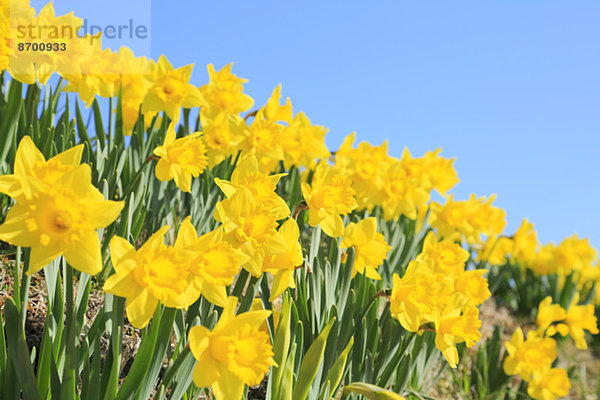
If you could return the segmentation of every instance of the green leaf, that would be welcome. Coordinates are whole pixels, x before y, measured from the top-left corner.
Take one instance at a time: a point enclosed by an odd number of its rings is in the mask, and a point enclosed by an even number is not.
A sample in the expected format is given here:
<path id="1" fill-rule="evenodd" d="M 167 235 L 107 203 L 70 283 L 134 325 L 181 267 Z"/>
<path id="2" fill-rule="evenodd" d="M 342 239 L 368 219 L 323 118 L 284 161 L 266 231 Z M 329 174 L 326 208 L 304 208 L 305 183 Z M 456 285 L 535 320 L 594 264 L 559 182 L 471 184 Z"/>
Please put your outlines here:
<path id="1" fill-rule="evenodd" d="M 406 400 L 401 396 L 393 392 L 386 390 L 374 385 L 366 383 L 359 382 L 357 383 L 352 383 L 344 387 L 344 393 L 347 394 L 350 392 L 360 394 L 366 397 L 371 400 Z"/>
<path id="2" fill-rule="evenodd" d="M 6 298 L 4 309 L 6 322 L 5 326 L 8 345 L 7 348 L 9 357 L 14 367 L 24 398 L 34 400 L 41 399 L 40 395 L 37 390 L 37 385 L 34 372 L 33 367 L 29 361 L 30 355 L 25 338 L 23 329 L 19 322 L 19 318 L 16 305 L 11 297 Z"/>
<path id="3" fill-rule="evenodd" d="M 271 381 L 272 399 L 278 399 L 280 383 L 284 370 L 284 364 L 287 357 L 290 344 L 291 333 L 290 328 L 290 301 L 289 294 L 285 294 L 283 303 L 277 328 L 273 350 L 274 352 L 274 360 L 277 364 L 277 366 L 273 367 L 270 376 Z"/>
<path id="4" fill-rule="evenodd" d="M 349 343 L 337 359 L 328 373 L 325 381 L 328 383 L 331 390 L 330 395 L 326 398 L 331 399 L 336 392 L 336 390 L 342 379 L 344 373 L 347 360 L 348 354 L 354 343 L 354 339 L 352 337 Z"/>
<path id="5" fill-rule="evenodd" d="M 116 400 L 130 399 L 134 396 L 140 383 L 150 367 L 150 363 L 153 357 L 159 330 L 161 315 L 161 308 L 157 307 L 154 314 L 149 331 L 142 339 L 134 360 L 125 380 L 120 388 Z"/>
<path id="6" fill-rule="evenodd" d="M 327 342 L 327 338 L 335 320 L 333 317 L 327 324 L 316 339 L 311 345 L 302 360 L 298 377 L 293 394 L 293 400 L 303 400 L 307 398 L 310 388 L 321 365 L 325 348 Z"/>

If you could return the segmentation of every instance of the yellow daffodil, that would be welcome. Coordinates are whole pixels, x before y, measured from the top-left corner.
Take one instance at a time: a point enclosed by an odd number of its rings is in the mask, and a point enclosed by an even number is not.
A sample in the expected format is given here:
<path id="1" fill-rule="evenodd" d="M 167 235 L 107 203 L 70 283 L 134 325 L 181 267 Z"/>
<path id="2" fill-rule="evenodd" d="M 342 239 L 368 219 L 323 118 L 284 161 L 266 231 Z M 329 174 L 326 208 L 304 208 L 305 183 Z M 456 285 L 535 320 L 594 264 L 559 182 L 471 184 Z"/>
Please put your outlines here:
<path id="1" fill-rule="evenodd" d="M 206 101 L 208 107 L 215 110 L 224 111 L 229 114 L 238 114 L 248 110 L 254 105 L 254 100 L 248 95 L 243 93 L 243 85 L 247 80 L 238 77 L 231 72 L 233 63 L 230 63 L 217 72 L 212 64 L 208 65 L 209 80 L 208 84 L 199 88 L 200 91 Z"/>
<path id="2" fill-rule="evenodd" d="M 384 189 L 389 183 L 386 173 L 391 166 L 399 160 L 388 155 L 387 152 L 388 145 L 386 141 L 379 146 L 374 146 L 366 142 L 361 142 L 356 149 L 352 147 L 355 139 L 355 132 L 346 137 L 343 143 L 336 153 L 336 166 L 342 168 L 345 174 L 350 178 L 355 191 L 359 209 L 370 209 L 377 205 L 382 203 L 386 196 Z"/>
<path id="3" fill-rule="evenodd" d="M 168 307 L 179 308 L 186 308 L 200 296 L 197 291 L 189 290 L 190 265 L 196 254 L 192 251 L 181 249 L 180 242 L 186 235 L 178 235 L 175 247 L 164 245 L 164 237 L 170 226 L 164 226 L 156 232 L 137 250 L 126 240 L 117 236 L 113 237 L 110 243 L 111 259 L 115 273 L 108 278 L 103 287 L 104 291 L 127 299 L 126 306 L 127 316 L 132 326 L 140 329 L 146 326 L 154 313 L 159 301 Z"/>
<path id="4" fill-rule="evenodd" d="M 223 240 L 224 233 L 222 227 L 199 237 L 188 216 L 180 226 L 175 248 L 194 252 L 195 256 L 190 263 L 190 286 L 188 290 L 191 297 L 194 292 L 205 297 L 209 302 L 222 307 L 226 306 L 227 298 L 226 286 L 231 285 L 235 275 L 239 272 L 241 264 L 246 260 L 246 256 L 240 251 L 235 249 L 227 242 Z"/>
<path id="5" fill-rule="evenodd" d="M 282 139 L 282 146 L 285 154 L 284 165 L 288 169 L 292 166 L 300 167 L 303 166 L 312 170 L 316 165 L 318 159 L 325 160 L 330 157 L 330 153 L 326 146 L 324 139 L 328 129 L 317 125 L 312 125 L 307 116 L 303 112 L 297 113 L 289 127 L 285 129 Z"/>
<path id="6" fill-rule="evenodd" d="M 60 71 L 62 66 L 73 62 L 69 51 L 30 51 L 26 48 L 19 50 L 18 43 L 30 43 L 37 46 L 49 44 L 65 45 L 65 49 L 75 46 L 81 40 L 76 33 L 82 24 L 82 19 L 74 17 L 73 12 L 60 16 L 56 16 L 52 1 L 45 5 L 35 17 L 34 11 L 22 2 L 11 3 L 9 18 L 11 26 L 9 36 L 13 38 L 9 41 L 10 51 L 10 58 L 8 70 L 13 78 L 24 83 L 33 84 L 37 81 L 45 85 L 54 72 Z M 23 26 L 28 26 L 33 28 L 25 30 L 18 30 Z M 14 37 L 19 37 L 18 41 Z"/>
<path id="7" fill-rule="evenodd" d="M 426 205 L 430 198 L 428 191 L 423 187 L 418 184 L 418 181 L 408 176 L 404 167 L 400 162 L 394 162 L 388 169 L 385 175 L 387 180 L 386 184 L 383 187 L 383 194 L 381 198 L 378 202 L 382 206 L 385 220 L 393 220 L 403 215 L 411 219 L 417 219 L 417 210 Z"/>
<path id="8" fill-rule="evenodd" d="M 431 226 L 437 230 L 438 234 L 442 237 L 446 237 L 456 233 L 460 234 L 471 244 L 478 244 L 482 242 L 482 235 L 500 235 L 505 227 L 505 211 L 491 205 L 496 196 L 491 196 L 487 201 L 485 197 L 477 198 L 472 194 L 469 199 L 465 201 L 455 201 L 451 195 L 443 206 L 435 201 L 431 205 Z"/>
<path id="9" fill-rule="evenodd" d="M 554 261 L 557 266 L 557 273 L 564 276 L 568 275 L 573 271 L 577 273 L 577 277 L 585 270 L 592 267 L 593 263 L 596 259 L 597 255 L 597 251 L 589 243 L 589 239 L 581 239 L 576 235 L 564 239 L 557 247 L 554 256 Z"/>
<path id="10" fill-rule="evenodd" d="M 280 174 L 270 175 L 261 171 L 255 156 L 251 155 L 241 160 L 233 172 L 230 181 L 215 178 L 215 182 L 223 192 L 225 196 L 229 198 L 242 188 L 249 189 L 256 201 L 270 208 L 278 221 L 285 218 L 291 213 L 285 200 L 276 194 L 275 191 L 280 178 L 287 174 Z"/>
<path id="11" fill-rule="evenodd" d="M 594 313 L 594 307 L 592 304 L 582 305 L 578 305 L 579 295 L 575 295 L 568 309 L 565 323 L 568 327 L 570 336 L 574 341 L 577 348 L 582 349 L 587 349 L 587 343 L 586 343 L 584 330 L 588 330 L 592 334 L 598 334 L 599 331 L 597 323 L 597 319 Z"/>
<path id="12" fill-rule="evenodd" d="M 503 265 L 507 263 L 508 257 L 512 254 L 514 247 L 514 241 L 506 236 L 489 236 L 486 240 L 482 248 L 478 249 L 477 260 L 480 261 L 484 261 L 492 265 Z"/>
<path id="13" fill-rule="evenodd" d="M 464 271 L 466 261 L 469 259 L 469 252 L 464 249 L 454 241 L 454 237 L 446 238 L 438 242 L 434 233 L 430 231 L 425 238 L 422 251 L 417 257 L 418 260 L 429 258 L 433 260 L 434 272 L 454 277 Z"/>
<path id="14" fill-rule="evenodd" d="M 51 186 L 35 178 L 23 180 L 29 188 L 24 196 L 19 196 L 16 203 L 9 211 L 4 222 L 0 227 L 0 239 L 17 246 L 32 247 L 27 274 L 31 275 L 41 269 L 62 254 L 68 263 L 75 269 L 93 275 L 102 270 L 102 257 L 100 253 L 100 242 L 96 230 L 106 227 L 117 218 L 123 207 L 123 202 L 107 201 L 104 197 L 91 183 L 91 170 L 87 164 L 82 164 L 63 174 L 55 180 Z"/>
<path id="15" fill-rule="evenodd" d="M 241 150 L 245 153 L 255 155 L 263 169 L 269 171 L 274 170 L 285 157 L 281 138 L 286 127 L 283 123 L 290 124 L 292 121 L 292 111 L 291 104 L 288 97 L 286 105 L 280 105 L 281 89 L 281 85 L 276 87 L 266 105 L 258 110 L 251 124 L 245 132 L 245 138 L 241 145 Z"/>
<path id="16" fill-rule="evenodd" d="M 504 370 L 507 375 L 519 375 L 522 379 L 530 381 L 532 374 L 542 372 L 550 367 L 557 356 L 556 343 L 552 338 L 538 336 L 535 332 L 530 332 L 526 341 L 520 327 L 518 327 L 511 337 L 510 341 L 505 343 L 509 355 L 504 359 L 503 366 Z"/>
<path id="17" fill-rule="evenodd" d="M 215 219 L 223 224 L 225 232 L 225 239 L 235 248 L 239 249 L 248 257 L 243 266 L 247 271 L 256 276 L 260 276 L 265 256 L 284 254 L 288 251 L 288 247 L 283 237 L 277 230 L 277 216 L 273 214 L 271 206 L 256 201 L 249 189 L 240 188 L 232 196 L 218 203 L 215 210 Z"/>
<path id="18" fill-rule="evenodd" d="M 208 107 L 203 107 L 200 111 L 200 118 L 202 126 L 202 137 L 206 145 L 207 149 L 208 164 L 211 168 L 223 161 L 228 157 L 236 155 L 240 149 L 245 137 L 244 133 L 247 129 L 246 122 L 239 115 L 231 114 L 215 108 Z"/>
<path id="19" fill-rule="evenodd" d="M 168 128 L 163 145 L 158 147 L 154 150 L 154 154 L 160 157 L 155 169 L 156 177 L 162 181 L 168 181 L 174 179 L 176 184 L 179 189 L 185 192 L 191 192 L 191 181 L 192 177 L 197 177 L 203 172 L 207 165 L 206 150 L 199 132 L 194 133 L 185 137 L 177 139 L 175 131 L 175 125 L 172 121 Z"/>
<path id="20" fill-rule="evenodd" d="M 167 115 L 173 122 L 177 123 L 180 117 L 181 107 L 188 108 L 194 108 L 205 104 L 205 100 L 197 87 L 189 83 L 194 65 L 190 65 L 175 69 L 163 54 L 157 62 L 154 68 L 152 79 L 153 83 L 144 98 L 142 106 L 142 112 L 146 115 L 153 115 L 161 111 L 165 111 Z"/>
<path id="21" fill-rule="evenodd" d="M 401 164 L 408 176 L 418 181 L 420 186 L 429 192 L 434 189 L 444 196 L 448 190 L 456 185 L 459 181 L 456 171 L 453 166 L 455 159 L 447 159 L 439 156 L 441 149 L 439 148 L 434 151 L 429 151 L 421 158 L 413 158 L 409 151 L 405 148 L 401 160 Z"/>
<path id="22" fill-rule="evenodd" d="M 543 371 L 534 373 L 533 378 L 528 384 L 528 393 L 534 400 L 554 400 L 568 395 L 570 390 L 570 382 L 566 370 L 559 368 L 548 368 Z"/>
<path id="23" fill-rule="evenodd" d="M 84 145 L 78 145 L 63 152 L 46 161 L 43 155 L 35 145 L 29 136 L 24 136 L 20 142 L 16 153 L 14 167 L 14 174 L 8 175 L 0 176 L 0 192 L 17 199 L 24 194 L 24 189 L 29 195 L 29 188 L 27 184 L 23 185 L 22 181 L 32 177 L 51 188 L 63 175 L 79 166 Z"/>
<path id="24" fill-rule="evenodd" d="M 341 244 L 342 249 L 352 247 L 355 249 L 355 255 L 353 277 L 358 272 L 365 274 L 368 278 L 380 280 L 381 276 L 376 271 L 377 267 L 382 264 L 391 248 L 387 243 L 383 235 L 377 231 L 377 220 L 373 216 L 362 220 L 356 223 L 350 223 L 345 229 L 344 235 Z"/>
<path id="25" fill-rule="evenodd" d="M 339 168 L 333 167 L 323 163 L 318 165 L 313 176 L 312 184 L 302 183 L 302 191 L 305 200 L 309 208 L 309 225 L 314 226 L 320 225 L 323 231 L 330 237 L 340 237 L 344 232 L 344 226 L 343 221 L 340 215 L 345 215 L 349 213 L 357 207 L 354 190 L 351 186 L 351 182 L 343 173 Z"/>
<path id="26" fill-rule="evenodd" d="M 77 92 L 88 108 L 93 102 L 96 95 L 108 98 L 118 95 L 119 86 L 120 70 L 121 66 L 118 54 L 109 49 L 103 49 L 101 42 L 101 33 L 94 36 L 88 35 L 76 42 L 69 51 L 68 60 L 59 70 L 60 75 L 69 81 L 64 90 L 70 92 Z"/>
<path id="27" fill-rule="evenodd" d="M 537 252 L 527 266 L 537 275 L 546 275 L 556 273 L 558 272 L 558 266 L 556 260 L 556 256 L 557 248 L 555 244 L 551 243 L 547 243 L 539 248 L 538 252 Z"/>
<path id="28" fill-rule="evenodd" d="M 529 264 L 534 257 L 538 246 L 537 234 L 533 225 L 526 219 L 524 219 L 512 238 L 513 242 L 513 249 L 511 255 L 513 257 L 524 266 L 525 265 Z"/>
<path id="29" fill-rule="evenodd" d="M 440 350 L 447 361 L 452 368 L 456 368 L 459 359 L 457 350 L 455 344 L 464 342 L 468 348 L 473 347 L 481 337 L 479 330 L 481 323 L 479 319 L 479 311 L 475 306 L 467 307 L 461 315 L 461 308 L 458 296 L 453 301 L 449 302 L 439 317 L 434 319 L 436 334 L 435 343 L 438 350 Z"/>
<path id="30" fill-rule="evenodd" d="M 263 271 L 268 272 L 274 276 L 274 278 L 269 301 L 272 301 L 284 292 L 288 288 L 295 288 L 294 276 L 293 275 L 295 268 L 303 264 L 303 260 L 302 249 L 299 240 L 300 231 L 296 222 L 292 217 L 280 226 L 278 231 L 281 235 L 287 247 L 287 251 L 282 254 L 266 257 L 263 263 Z"/>
<path id="31" fill-rule="evenodd" d="M 440 282 L 433 276 L 433 261 L 430 259 L 425 261 L 415 260 L 410 262 L 403 277 L 401 279 L 398 274 L 393 274 L 393 285 L 390 300 L 390 309 L 392 314 L 401 324 L 407 331 L 418 332 L 423 324 L 429 321 L 428 316 L 431 316 L 438 307 L 438 304 L 442 296 L 440 296 Z"/>
<path id="32" fill-rule="evenodd" d="M 271 311 L 252 311 L 240 314 L 236 316 L 235 311 L 238 298 L 229 296 L 227 303 L 217 324 L 212 331 L 202 326 L 196 326 L 191 329 L 189 335 L 190 348 L 197 361 L 193 374 L 194 383 L 199 387 L 211 387 L 216 400 L 238 400 L 242 398 L 244 385 L 252 386 L 260 383 L 271 366 L 276 365 L 273 359 L 273 351 L 268 334 L 260 329 Z"/>
<path id="33" fill-rule="evenodd" d="M 552 304 L 552 298 L 548 295 L 539 305 L 536 319 L 536 323 L 538 327 L 538 333 L 542 336 L 546 335 L 548 336 L 552 336 L 557 332 L 564 336 L 568 334 L 568 326 L 564 324 L 567 314 L 566 310 L 562 308 L 559 304 Z M 558 325 L 553 323 L 558 322 Z"/>
<path id="34" fill-rule="evenodd" d="M 264 114 L 266 119 L 272 121 L 280 121 L 284 122 L 288 124 L 292 123 L 292 106 L 289 98 L 286 98 L 286 103 L 283 105 L 280 104 L 281 94 L 282 85 L 278 85 L 274 90 L 271 96 L 267 102 L 264 108 Z"/>
<path id="35" fill-rule="evenodd" d="M 579 295 L 576 294 L 567 310 L 563 309 L 559 304 L 552 304 L 552 299 L 549 295 L 540 303 L 536 321 L 539 333 L 552 336 L 558 332 L 563 336 L 570 335 L 578 349 L 587 349 L 584 330 L 588 330 L 591 334 L 598 334 L 597 318 L 594 314 L 594 307 L 592 304 L 584 305 L 578 305 Z"/>
<path id="36" fill-rule="evenodd" d="M 122 47 L 118 52 L 120 79 L 115 88 L 117 92 L 121 88 L 122 104 L 123 128 L 125 134 L 130 135 L 139 117 L 141 104 L 150 86 L 151 73 L 154 62 L 144 57 L 136 57 L 130 49 L 126 47 Z M 146 124 L 151 123 L 150 118 L 147 119 Z"/>
<path id="37" fill-rule="evenodd" d="M 491 296 L 491 292 L 490 292 L 487 278 L 482 277 L 489 271 L 483 269 L 474 270 L 464 271 L 458 275 L 454 281 L 454 286 L 456 293 L 460 295 L 465 300 L 467 305 L 474 306 L 478 306 L 482 304 Z"/>

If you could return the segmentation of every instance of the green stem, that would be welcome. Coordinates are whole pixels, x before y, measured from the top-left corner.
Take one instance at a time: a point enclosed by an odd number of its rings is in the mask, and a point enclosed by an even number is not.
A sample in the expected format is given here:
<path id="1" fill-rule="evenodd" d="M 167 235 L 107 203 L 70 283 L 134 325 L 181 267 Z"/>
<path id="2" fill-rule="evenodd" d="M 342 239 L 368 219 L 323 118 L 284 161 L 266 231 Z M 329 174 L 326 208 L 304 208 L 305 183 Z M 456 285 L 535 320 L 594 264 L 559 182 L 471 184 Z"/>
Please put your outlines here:
<path id="1" fill-rule="evenodd" d="M 167 368 L 164 375 L 162 385 L 166 388 L 168 388 L 170 384 L 176 373 L 191 352 L 190 346 L 186 346 L 177 357 L 172 365 Z"/>
<path id="2" fill-rule="evenodd" d="M 20 297 L 20 275 L 21 253 L 21 247 L 17 247 L 15 262 L 15 265 L 13 271 L 14 274 L 13 279 L 13 297 L 15 301 L 17 307 L 17 311 L 20 312 L 21 305 L 19 301 Z"/>

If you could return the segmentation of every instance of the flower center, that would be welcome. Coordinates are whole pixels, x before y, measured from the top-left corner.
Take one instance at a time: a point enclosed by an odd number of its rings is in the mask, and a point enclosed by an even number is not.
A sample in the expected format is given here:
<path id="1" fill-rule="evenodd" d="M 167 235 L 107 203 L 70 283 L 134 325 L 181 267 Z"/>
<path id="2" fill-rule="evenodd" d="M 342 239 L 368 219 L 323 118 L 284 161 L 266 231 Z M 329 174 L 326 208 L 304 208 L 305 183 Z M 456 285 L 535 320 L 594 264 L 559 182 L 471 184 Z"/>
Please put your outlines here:
<path id="1" fill-rule="evenodd" d="M 73 222 L 71 214 L 67 211 L 59 210 L 55 212 L 53 219 L 53 226 L 57 233 L 62 233 L 66 232 L 71 227 Z"/>

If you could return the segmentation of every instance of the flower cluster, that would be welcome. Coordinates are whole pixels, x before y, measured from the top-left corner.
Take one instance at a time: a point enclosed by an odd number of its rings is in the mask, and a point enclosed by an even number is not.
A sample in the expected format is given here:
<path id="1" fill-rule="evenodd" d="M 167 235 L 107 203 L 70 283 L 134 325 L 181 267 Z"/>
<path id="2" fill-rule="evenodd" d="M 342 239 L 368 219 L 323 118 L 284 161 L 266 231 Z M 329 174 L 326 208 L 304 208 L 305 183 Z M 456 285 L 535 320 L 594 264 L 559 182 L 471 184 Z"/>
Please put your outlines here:
<path id="1" fill-rule="evenodd" d="M 566 238 L 557 245 L 553 243 L 542 244 L 538 241 L 536 231 L 531 223 L 526 218 L 512 236 L 489 236 L 486 241 L 479 249 L 478 258 L 480 262 L 484 261 L 492 265 L 516 264 L 524 270 L 529 269 L 537 276 L 543 276 L 555 274 L 559 276 L 561 283 L 565 281 L 567 277 L 571 275 L 571 280 L 576 284 L 579 291 L 582 295 L 587 295 L 592 289 L 594 285 L 600 287 L 600 263 L 597 250 L 591 246 L 588 239 L 583 239 L 575 235 Z M 596 290 L 596 304 L 600 304 L 600 291 Z"/>
<path id="2" fill-rule="evenodd" d="M 435 188 L 439 193 L 444 194 L 458 183 L 458 177 L 453 165 L 454 160 L 439 156 L 440 149 L 433 152 L 427 152 L 423 158 L 413 158 L 406 149 L 402 157 L 398 159 L 387 154 L 387 141 L 377 147 L 365 142 L 360 143 L 357 148 L 353 148 L 355 137 L 354 133 L 347 136 L 339 150 L 335 153 L 336 163 L 352 181 L 352 186 L 356 194 L 358 209 L 364 209 L 371 210 L 378 206 L 383 208 L 385 220 L 397 219 L 401 214 L 413 219 L 417 218 L 417 209 L 427 205 L 431 193 Z"/>
<path id="3" fill-rule="evenodd" d="M 553 368 L 552 366 L 557 357 L 556 342 L 552 337 L 558 333 L 563 336 L 570 335 L 578 349 L 587 349 L 584 330 L 588 331 L 593 334 L 598 334 L 598 323 L 594 314 L 594 306 L 590 304 L 586 305 L 578 305 L 579 298 L 576 294 L 567 311 L 558 304 L 552 304 L 552 299 L 549 295 L 540 303 L 536 320 L 537 330 L 529 332 L 525 341 L 522 329 L 518 327 L 506 345 L 508 356 L 504 360 L 504 370 L 507 375 L 518 375 L 525 381 L 529 383 L 527 390 L 530 396 L 537 400 L 551 400 L 567 395 L 571 386 L 566 371 L 561 368 Z"/>
<path id="4" fill-rule="evenodd" d="M 438 234 L 442 237 L 447 237 L 457 233 L 470 244 L 475 244 L 482 243 L 484 235 L 489 236 L 500 235 L 506 225 L 505 216 L 505 210 L 492 206 L 495 196 L 491 196 L 487 199 L 484 197 L 477 198 L 474 194 L 468 200 L 460 201 L 455 201 L 451 195 L 443 205 L 437 202 L 432 202 L 430 222 L 432 227 L 437 230 Z"/>
<path id="5" fill-rule="evenodd" d="M 439 149 L 414 158 L 406 148 L 399 159 L 388 154 L 387 141 L 377 146 L 364 142 L 354 145 L 355 133 L 348 135 L 337 152 L 330 152 L 323 141 L 328 129 L 312 123 L 303 112 L 294 113 L 289 97 L 283 101 L 279 84 L 265 104 L 252 111 L 255 101 L 243 91 L 246 80 L 232 73 L 232 63 L 218 70 L 208 64 L 208 83 L 198 88 L 190 83 L 193 65 L 175 68 L 163 54 L 157 61 L 137 56 L 126 47 L 116 51 L 102 48 L 101 35 L 66 38 L 39 37 L 37 43 L 67 44 L 67 52 L 22 52 L 8 34 L 18 24 L 69 26 L 76 30 L 81 21 L 72 14 L 57 16 L 50 2 L 37 15 L 27 0 L 0 0 L 0 68 L 20 82 L 45 84 L 55 72 L 68 82 L 63 90 L 76 93 L 88 107 L 97 97 L 120 98 L 124 133 L 142 132 L 159 118 L 164 118 L 164 142 L 153 149 L 154 172 L 158 181 L 172 181 L 183 192 L 196 194 L 198 176 L 212 177 L 219 164 L 235 168 L 230 176 L 213 178 L 222 193 L 212 215 L 218 227 L 200 236 L 189 217 L 173 218 L 178 226 L 174 241 L 169 239 L 170 226 L 162 226 L 137 248 L 125 238 L 116 236 L 103 238 L 110 244 L 109 276 L 103 285 L 104 292 L 125 298 L 128 321 L 136 328 L 145 328 L 160 305 L 185 311 L 201 297 L 224 310 L 214 329 L 196 325 L 189 332 L 189 350 L 198 361 L 192 378 L 198 387 L 210 386 L 217 399 L 242 399 L 244 385 L 257 385 L 276 362 L 265 321 L 271 315 L 256 300 L 251 311 L 236 314 L 238 299 L 228 293 L 242 269 L 256 278 L 269 273 L 270 303 L 295 284 L 295 270 L 304 264 L 299 220 L 314 228 L 313 245 L 319 245 L 320 232 L 326 233 L 330 244 L 354 251 L 353 277 L 358 273 L 389 286 L 380 270 L 390 267 L 385 259 L 392 250 L 385 236 L 401 216 L 428 231 L 420 253 L 408 265 L 403 275 L 394 274 L 389 311 L 404 329 L 416 333 L 435 332 L 435 345 L 454 369 L 459 361 L 457 343 L 471 347 L 481 340 L 479 306 L 491 296 L 484 270 L 466 268 L 471 255 L 463 246 L 477 251 L 477 260 L 495 265 L 516 264 L 539 275 L 557 274 L 563 283 L 570 276 L 582 294 L 592 295 L 594 284 L 600 305 L 600 271 L 596 253 L 587 240 L 573 236 L 558 244 L 539 244 L 534 226 L 526 219 L 513 236 L 503 236 L 505 211 L 492 205 L 495 196 L 455 200 L 449 192 L 458 182 L 453 159 L 441 157 Z M 118 221 L 124 202 L 107 200 L 92 184 L 91 166 L 81 163 L 83 144 L 46 159 L 28 135 L 19 142 L 12 174 L 0 176 L 0 192 L 15 199 L 0 229 L 0 239 L 13 245 L 31 248 L 28 275 L 37 272 L 62 255 L 69 266 L 94 276 L 103 270 L 100 230 Z M 557 357 L 555 335 L 570 336 L 578 348 L 586 348 L 585 331 L 599 334 L 593 305 L 580 305 L 577 295 L 566 310 L 547 297 L 539 306 L 536 329 L 526 337 L 519 328 L 508 343 L 504 371 L 527 381 L 529 394 L 536 399 L 550 400 L 568 393 L 570 384 L 565 370 L 552 367 Z M 289 172 L 294 173 L 305 202 L 289 203 L 279 194 Z M 182 109 L 198 109 L 199 125 L 194 129 L 178 125 Z M 415 250 L 421 239 L 404 249 L 402 244 L 395 251 Z M 430 200 L 434 191 L 445 199 L 444 204 Z M 298 206 L 293 217 L 289 205 Z"/>
<path id="6" fill-rule="evenodd" d="M 599 334 L 593 305 L 578 305 L 579 298 L 576 294 L 567 311 L 558 304 L 552 304 L 552 297 L 547 297 L 540 303 L 536 320 L 537 330 L 529 332 L 526 341 L 520 327 L 516 329 L 506 347 L 509 355 L 505 359 L 503 365 L 504 371 L 509 375 L 519 375 L 522 380 L 528 381 L 528 394 L 536 400 L 551 400 L 568 395 L 570 386 L 570 382 L 566 371 L 561 368 L 554 368 L 553 364 L 557 356 L 556 341 L 551 337 L 558 333 L 563 336 L 570 335 L 578 349 L 587 349 L 584 330 L 588 330 L 592 334 Z"/>
<path id="7" fill-rule="evenodd" d="M 117 219 L 123 207 L 123 202 L 105 200 L 103 195 L 91 184 L 91 170 L 88 164 L 80 164 L 83 145 L 76 146 L 47 160 L 37 148 L 29 136 L 25 136 L 19 144 L 16 154 L 13 174 L 0 176 L 0 192 L 15 199 L 16 203 L 9 211 L 4 222 L 0 227 L 0 239 L 13 245 L 31 248 L 28 274 L 30 275 L 40 270 L 61 255 L 75 269 L 94 276 L 102 270 L 102 258 L 97 230 L 107 226 Z"/>
<path id="8" fill-rule="evenodd" d="M 508 354 L 503 363 L 504 372 L 508 375 L 519 375 L 521 379 L 528 382 L 528 395 L 537 400 L 552 400 L 569 394 L 570 382 L 566 370 L 561 368 L 553 368 L 552 365 L 557 357 L 556 342 L 551 338 L 540 336 L 534 332 L 529 333 L 526 341 L 521 328 L 517 328 L 509 342 L 505 343 Z"/>
<path id="9" fill-rule="evenodd" d="M 471 348 L 481 337 L 479 331 L 481 323 L 477 306 L 483 303 L 490 295 L 487 279 L 483 277 L 485 270 L 465 270 L 465 264 L 469 257 L 469 253 L 456 243 L 452 237 L 437 241 L 432 232 L 426 238 L 422 252 L 416 259 L 410 262 L 403 277 L 394 274 L 390 308 L 393 316 L 400 321 L 401 325 L 409 331 L 418 332 L 433 329 L 436 333 L 436 346 L 442 353 L 451 366 L 455 368 L 458 362 L 458 352 L 454 344 L 464 342 Z"/>

